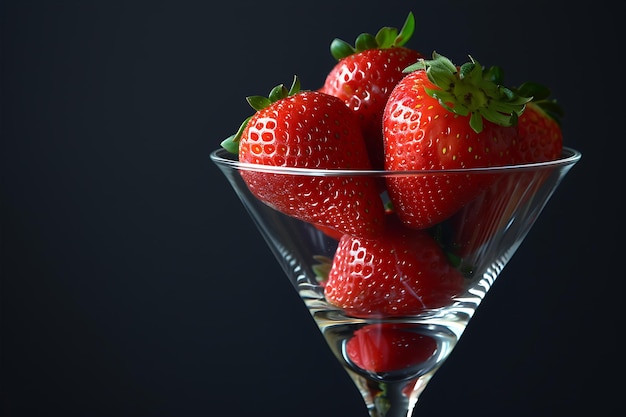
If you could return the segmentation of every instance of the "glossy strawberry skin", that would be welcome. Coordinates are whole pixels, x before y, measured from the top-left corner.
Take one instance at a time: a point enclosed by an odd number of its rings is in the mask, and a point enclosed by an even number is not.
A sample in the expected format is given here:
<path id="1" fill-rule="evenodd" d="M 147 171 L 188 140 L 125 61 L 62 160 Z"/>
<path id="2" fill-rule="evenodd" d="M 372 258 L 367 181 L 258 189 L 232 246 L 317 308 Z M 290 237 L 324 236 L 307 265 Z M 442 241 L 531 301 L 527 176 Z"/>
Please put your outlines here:
<path id="1" fill-rule="evenodd" d="M 550 174 L 550 170 L 540 171 L 528 170 L 499 175 L 497 182 L 464 208 L 453 220 L 456 232 L 450 250 L 462 258 L 469 258 L 509 223 L 516 210 L 518 210 L 532 198 Z M 542 162 L 557 159 L 561 154 L 563 146 L 562 130 L 558 122 L 541 109 L 536 103 L 529 102 L 517 123 L 518 136 L 511 152 L 515 164 L 522 164 Z"/>
<path id="2" fill-rule="evenodd" d="M 375 239 L 361 238 L 344 235 L 339 242 L 325 287 L 325 295 L 328 302 L 345 310 L 348 314 L 358 317 L 371 317 L 412 315 L 431 308 L 436 308 L 451 304 L 452 298 L 463 290 L 464 278 L 448 261 L 444 253 L 436 242 L 426 231 L 410 229 L 406 227 L 394 216 L 389 216 L 385 232 Z"/>
<path id="3" fill-rule="evenodd" d="M 563 139 L 561 127 L 558 122 L 547 114 L 535 102 L 531 102 L 527 104 L 523 114 L 519 118 L 517 127 L 519 138 L 515 145 L 515 159 L 516 163 L 529 163 L 550 161 L 558 158 L 561 154 L 563 146 Z"/>
<path id="4" fill-rule="evenodd" d="M 348 169 L 363 170 L 371 167 L 356 115 L 339 98 L 316 91 L 306 91 L 281 99 L 254 114 L 247 124 L 241 136 L 239 147 L 239 161 L 270 166 L 327 169 Z M 242 175 L 252 193 L 267 204 L 284 213 L 310 223 L 318 224 L 360 236 L 374 236 L 380 233 L 384 225 L 384 208 L 375 182 L 363 177 L 346 177 L 289 175 L 241 170 Z"/>
<path id="5" fill-rule="evenodd" d="M 418 366 L 433 356 L 437 351 L 437 342 L 431 337 L 412 331 L 410 326 L 401 324 L 381 323 L 367 325 L 355 331 L 354 336 L 346 343 L 346 353 L 350 361 L 358 367 L 364 370 L 375 373 L 391 372 L 406 369 L 413 366 Z"/>
<path id="6" fill-rule="evenodd" d="M 459 116 L 442 107 L 436 99 L 426 94 L 424 88 L 436 88 L 429 80 L 425 71 L 419 70 L 410 73 L 400 81 L 391 93 L 383 115 L 385 158 L 385 169 L 390 170 L 439 170 L 508 165 L 513 162 L 511 147 L 518 135 L 516 127 L 503 127 L 485 120 L 482 132 L 476 133 L 470 126 L 468 116 Z M 417 229 L 428 228 L 450 217 L 495 179 L 488 175 L 443 174 L 420 177 L 399 176 L 387 178 L 389 194 L 400 217 L 404 223 Z"/>
<path id="7" fill-rule="evenodd" d="M 386 102 L 393 88 L 406 74 L 402 73 L 406 67 L 414 63 L 423 56 L 418 52 L 405 47 L 394 47 L 383 49 L 368 49 L 346 57 L 340 60 L 328 74 L 324 84 L 320 91 L 333 95 L 341 99 L 353 110 L 358 114 L 360 123 L 373 167 L 382 170 L 384 161 L 382 131 L 382 116 Z"/>
<path id="8" fill-rule="evenodd" d="M 314 223 L 314 227 L 328 237 L 335 240 L 339 241 L 343 235 L 344 233 L 340 230 L 338 230 L 335 228 L 323 225 L 315 224 Z"/>

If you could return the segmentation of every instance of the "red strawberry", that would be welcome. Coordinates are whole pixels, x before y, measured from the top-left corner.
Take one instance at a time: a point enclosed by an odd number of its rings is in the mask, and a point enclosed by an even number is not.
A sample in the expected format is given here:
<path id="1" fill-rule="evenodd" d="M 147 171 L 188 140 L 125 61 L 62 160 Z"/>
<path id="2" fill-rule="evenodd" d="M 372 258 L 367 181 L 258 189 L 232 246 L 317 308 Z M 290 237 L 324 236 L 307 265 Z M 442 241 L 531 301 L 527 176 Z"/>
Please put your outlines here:
<path id="1" fill-rule="evenodd" d="M 417 51 L 403 46 L 412 36 L 415 24 L 413 16 L 410 12 L 408 18 L 399 34 L 396 28 L 384 27 L 374 36 L 367 33 L 360 34 L 356 41 L 354 47 L 336 38 L 331 44 L 331 53 L 338 61 L 329 73 L 320 91 L 339 97 L 358 115 L 373 167 L 381 170 L 384 164 L 382 130 L 382 115 L 387 99 L 393 88 L 405 75 L 402 71 L 423 56 Z"/>
<path id="2" fill-rule="evenodd" d="M 552 99 L 548 99 L 550 92 L 546 87 L 533 83 L 525 83 L 517 90 L 521 96 L 532 96 L 533 100 L 527 104 L 525 109 L 518 121 L 518 131 L 519 137 L 516 147 L 516 163 L 525 163 L 542 162 L 557 159 L 561 154 L 563 146 L 563 140 L 560 119 L 563 115 L 561 107 Z"/>
<path id="3" fill-rule="evenodd" d="M 327 236 L 335 240 L 340 240 L 344 233 L 339 230 L 336 229 L 328 226 L 315 224 L 314 227 L 323 233 Z"/>
<path id="4" fill-rule="evenodd" d="M 452 303 L 452 297 L 460 293 L 463 289 L 464 280 L 462 275 L 450 265 L 446 256 L 434 239 L 425 231 L 406 228 L 394 215 L 388 215 L 387 227 L 382 235 L 374 239 L 363 238 L 344 235 L 339 242 L 325 287 L 325 295 L 328 302 L 346 310 L 348 314 L 361 317 L 410 315 L 418 313 L 425 309 L 441 307 Z"/>
<path id="5" fill-rule="evenodd" d="M 301 91 L 297 76 L 290 90 L 281 85 L 274 88 L 267 98 L 256 96 L 248 98 L 249 103 L 258 111 L 243 123 L 237 134 L 230 137 L 222 143 L 225 148 L 238 153 L 240 162 L 270 166 L 325 169 L 370 169 L 371 167 L 356 115 L 339 98 L 316 91 Z M 279 211 L 304 221 L 334 228 L 346 233 L 362 236 L 374 236 L 380 233 L 384 226 L 384 208 L 375 183 L 364 177 L 334 176 L 313 176 L 241 170 L 241 174 L 253 194 L 262 201 Z"/>
<path id="6" fill-rule="evenodd" d="M 437 352 L 437 342 L 431 337 L 412 331 L 409 325 L 386 323 L 367 325 L 354 332 L 354 336 L 346 343 L 346 354 L 353 364 L 364 370 L 376 373 L 389 372 L 406 369 L 413 366 L 418 366 L 425 362 Z"/>
<path id="7" fill-rule="evenodd" d="M 511 147 L 519 135 L 515 124 L 528 99 L 490 80 L 483 72 L 483 68 L 474 59 L 458 68 L 446 58 L 434 52 L 432 60 L 420 60 L 396 86 L 390 95 L 383 117 L 385 149 L 385 168 L 389 170 L 437 170 L 497 166 L 512 163 Z M 400 217 L 405 224 L 418 229 L 427 228 L 448 218 L 477 195 L 494 180 L 490 175 L 468 175 L 462 173 L 421 176 L 392 176 L 387 179 L 389 194 Z"/>
<path id="8" fill-rule="evenodd" d="M 334 228 L 326 226 L 320 225 L 314 225 L 315 228 L 322 232 L 327 236 L 335 240 L 339 241 L 344 233 Z M 393 208 L 389 205 L 385 205 L 385 213 L 388 215 L 393 213 Z M 383 183 L 383 192 L 384 190 L 384 181 Z"/>
<path id="9" fill-rule="evenodd" d="M 453 222 L 455 234 L 450 250 L 472 263 L 471 255 L 476 252 L 509 224 L 515 212 L 528 203 L 552 171 L 525 170 L 502 173 L 496 183 L 454 217 Z M 550 92 L 546 87 L 533 83 L 526 83 L 517 89 L 519 94 L 533 97 L 533 101 L 527 104 L 525 109 L 518 121 L 517 128 L 519 136 L 513 145 L 512 154 L 515 163 L 520 164 L 542 162 L 556 159 L 561 155 L 563 140 L 560 124 L 560 117 L 564 114 L 556 101 L 548 99 Z"/>
<path id="10" fill-rule="evenodd" d="M 497 240 L 493 241 L 494 237 L 511 225 L 511 221 L 516 212 L 533 197 L 545 179 L 548 171 L 514 171 L 498 174 L 498 180 L 476 198 L 466 205 L 450 219 L 448 226 L 453 233 L 450 242 L 445 244 L 448 251 L 463 259 L 463 268 L 473 269 L 475 261 L 473 255 L 481 256 L 488 249 L 483 246 L 499 247 L 501 243 Z"/>

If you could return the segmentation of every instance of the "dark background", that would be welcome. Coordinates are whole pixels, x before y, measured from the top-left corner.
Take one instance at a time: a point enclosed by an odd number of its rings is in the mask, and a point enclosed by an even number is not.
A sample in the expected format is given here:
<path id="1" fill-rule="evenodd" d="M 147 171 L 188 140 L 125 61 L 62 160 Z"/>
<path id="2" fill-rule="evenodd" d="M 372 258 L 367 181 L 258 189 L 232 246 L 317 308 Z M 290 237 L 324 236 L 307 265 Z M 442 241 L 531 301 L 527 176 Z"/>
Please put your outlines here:
<path id="1" fill-rule="evenodd" d="M 60 415 L 67 417 L 133 416 L 245 416 L 354 417 L 367 415 L 359 394 L 326 348 L 323 339 L 227 183 L 207 156 L 223 139 L 233 133 L 250 110 L 243 97 L 263 93 L 299 74 L 306 89 L 320 86 L 333 62 L 327 47 L 334 36 L 351 41 L 362 31 L 374 32 L 384 25 L 400 27 L 411 9 L 418 25 L 410 46 L 429 55 L 434 49 L 458 62 L 470 54 L 485 65 L 502 65 L 512 86 L 529 79 L 551 86 L 567 113 L 564 123 L 565 143 L 582 151 L 583 158 L 567 177 L 477 313 L 456 350 L 430 383 L 416 409 L 419 416 L 559 416 L 610 415 L 624 402 L 617 391 L 624 366 L 618 341 L 623 331 L 624 114 L 618 113 L 624 92 L 623 47 L 616 34 L 622 31 L 621 15 L 598 0 L 576 9 L 570 2 L 451 1 L 230 1 L 219 5 L 208 1 L 3 1 L 0 6 L 2 83 L 1 320 L 0 414 L 9 417 Z"/>

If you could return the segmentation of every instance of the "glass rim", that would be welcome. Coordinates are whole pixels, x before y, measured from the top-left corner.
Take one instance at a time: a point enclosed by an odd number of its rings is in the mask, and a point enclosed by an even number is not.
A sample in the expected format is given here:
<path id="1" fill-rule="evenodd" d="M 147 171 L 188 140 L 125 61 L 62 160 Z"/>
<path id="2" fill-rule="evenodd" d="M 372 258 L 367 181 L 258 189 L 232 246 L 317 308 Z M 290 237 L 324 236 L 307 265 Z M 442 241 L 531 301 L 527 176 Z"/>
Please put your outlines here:
<path id="1" fill-rule="evenodd" d="M 512 171 L 520 171 L 551 168 L 572 165 L 579 161 L 582 156 L 581 152 L 569 147 L 564 146 L 560 158 L 543 162 L 499 166 L 449 169 L 415 170 L 378 170 L 372 169 L 368 170 L 313 168 L 303 168 L 279 166 L 274 166 L 241 162 L 237 160 L 237 156 L 223 148 L 218 148 L 210 153 L 211 160 L 219 166 L 240 170 L 289 175 L 320 176 L 403 176 L 407 175 L 448 174 L 493 173 Z"/>

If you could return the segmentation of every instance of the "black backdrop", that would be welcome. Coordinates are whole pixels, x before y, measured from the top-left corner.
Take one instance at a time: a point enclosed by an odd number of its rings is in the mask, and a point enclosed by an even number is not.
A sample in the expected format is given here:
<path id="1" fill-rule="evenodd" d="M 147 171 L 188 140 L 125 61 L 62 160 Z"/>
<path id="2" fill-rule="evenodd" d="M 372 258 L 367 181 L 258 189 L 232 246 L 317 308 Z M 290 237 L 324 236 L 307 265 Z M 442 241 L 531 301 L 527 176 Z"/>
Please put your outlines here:
<path id="1" fill-rule="evenodd" d="M 570 2 L 432 1 L 341 2 L 231 1 L 218 6 L 209 1 L 3 1 L 0 7 L 2 52 L 2 205 L 0 414 L 9 417 L 56 415 L 89 417 L 110 416 L 367 416 L 357 391 L 327 350 L 320 334 L 224 179 L 207 156 L 250 113 L 244 96 L 264 93 L 298 73 L 306 89 L 318 87 L 333 63 L 327 48 L 333 36 L 351 40 L 362 31 L 374 32 L 383 25 L 400 26 L 410 9 L 416 14 L 417 32 L 409 45 L 428 54 L 434 49 L 458 61 L 471 54 L 483 64 L 504 66 L 511 85 L 529 79 L 550 85 L 568 113 L 563 123 L 567 144 L 584 152 L 582 161 L 572 170 L 476 315 L 454 353 L 431 382 L 418 405 L 416 416 L 584 416 L 591 407 L 600 415 L 610 414 L 621 403 L 615 383 L 624 366 L 616 344 L 624 325 L 619 320 L 624 295 L 623 248 L 623 116 L 617 113 L 624 92 L 618 13 L 598 1 L 577 10 Z"/>

